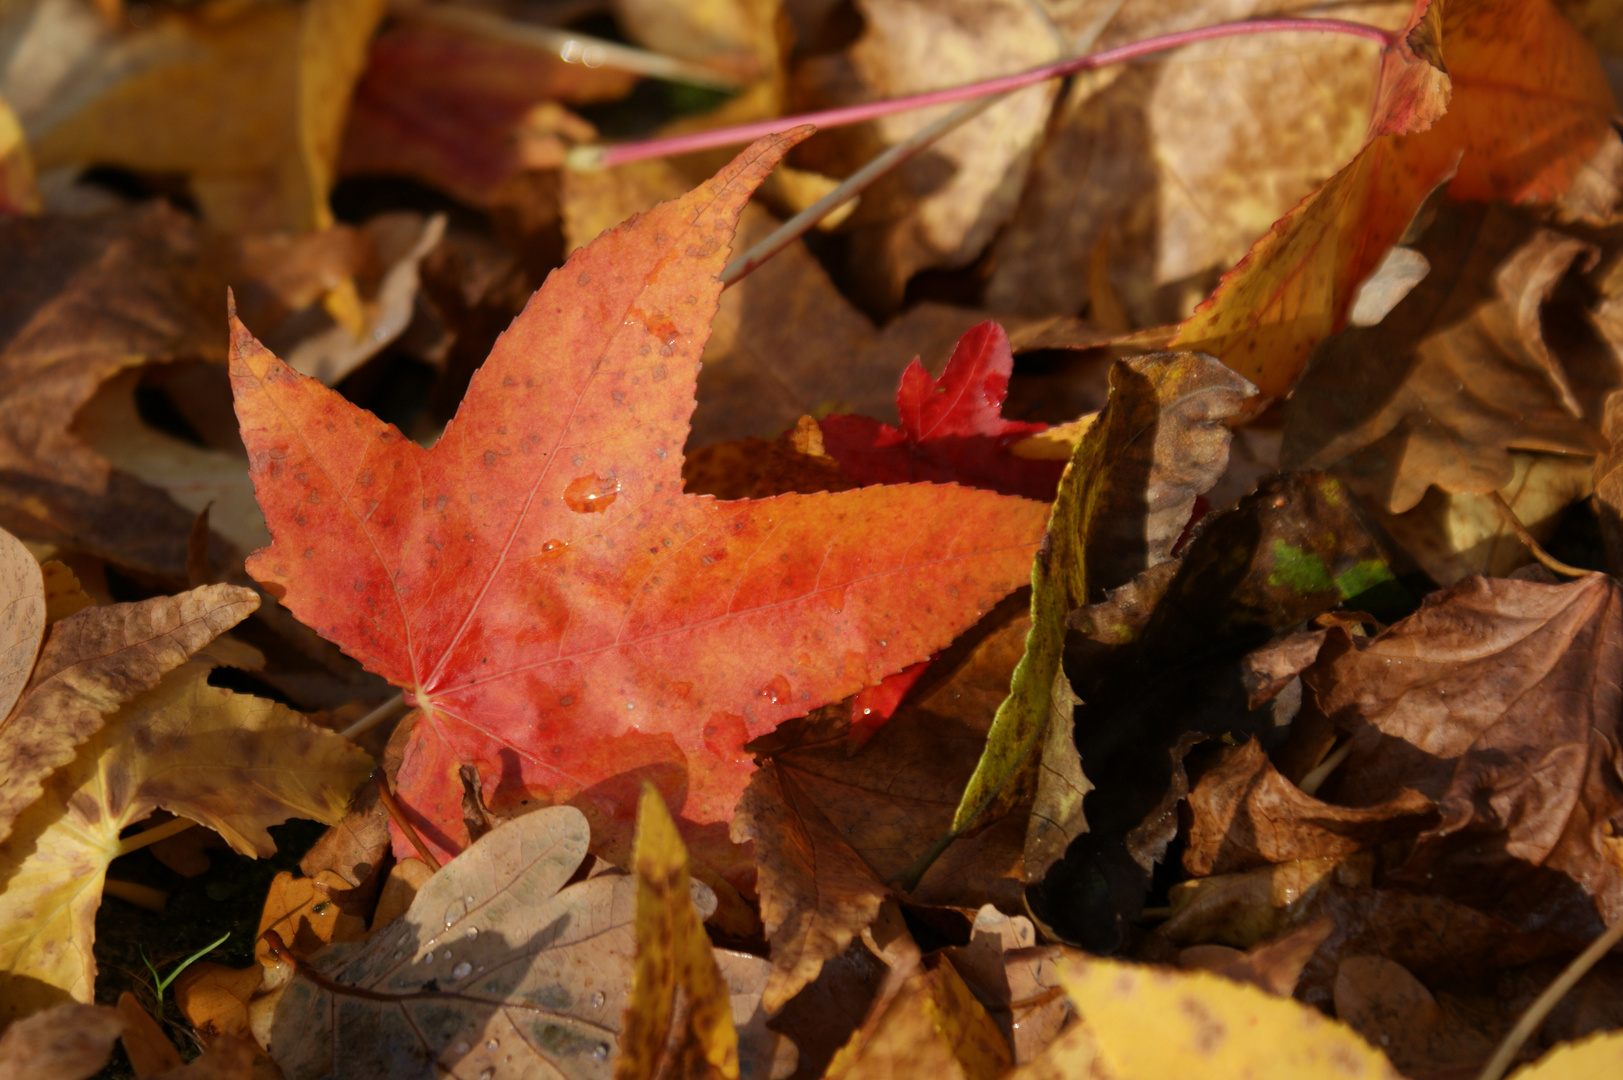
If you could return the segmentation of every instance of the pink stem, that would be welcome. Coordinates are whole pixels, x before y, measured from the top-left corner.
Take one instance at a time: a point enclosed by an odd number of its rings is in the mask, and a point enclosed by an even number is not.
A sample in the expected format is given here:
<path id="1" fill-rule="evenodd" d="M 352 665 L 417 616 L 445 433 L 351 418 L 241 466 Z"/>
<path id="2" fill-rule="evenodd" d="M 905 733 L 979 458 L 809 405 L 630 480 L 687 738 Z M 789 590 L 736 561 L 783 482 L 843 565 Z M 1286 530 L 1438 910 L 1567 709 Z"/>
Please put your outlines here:
<path id="1" fill-rule="evenodd" d="M 976 83 L 902 97 L 670 137 L 603 148 L 593 164 L 605 168 L 636 161 L 743 143 L 808 122 L 821 129 L 859 123 L 899 112 L 1003 93 L 1066 75 L 1121 62 L 1207 40 L 1276 32 L 1328 32 L 1362 37 L 1387 47 L 1392 35 L 1376 26 L 1341 20 L 1302 18 L 1268 18 L 1220 24 L 1163 35 L 1041 66 L 1019 73 Z"/>

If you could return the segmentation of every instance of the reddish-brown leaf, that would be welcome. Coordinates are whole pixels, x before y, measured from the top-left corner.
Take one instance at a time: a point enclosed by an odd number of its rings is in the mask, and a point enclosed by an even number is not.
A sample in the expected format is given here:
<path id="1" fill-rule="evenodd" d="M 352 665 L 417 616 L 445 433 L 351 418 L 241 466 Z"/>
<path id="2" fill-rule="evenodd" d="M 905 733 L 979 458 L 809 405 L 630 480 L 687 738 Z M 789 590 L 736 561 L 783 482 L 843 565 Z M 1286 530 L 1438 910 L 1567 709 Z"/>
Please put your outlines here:
<path id="1" fill-rule="evenodd" d="M 297 376 L 234 323 L 231 374 L 259 498 L 276 542 L 249 559 L 249 570 L 321 633 L 398 686 L 421 711 L 397 779 L 400 795 L 432 846 L 451 852 L 463 842 L 459 764 L 477 763 L 492 806 L 532 795 L 560 802 L 578 797 L 628 817 L 641 777 L 652 775 L 690 827 L 727 821 L 754 765 L 743 744 L 782 721 L 862 688 L 942 647 L 1026 576 L 1047 509 L 1040 504 L 947 485 L 917 484 L 726 503 L 681 493 L 681 463 L 697 372 L 737 217 L 749 194 L 804 129 L 760 141 L 702 187 L 601 236 L 551 276 L 472 380 L 457 417 L 430 451 L 316 382 Z"/>

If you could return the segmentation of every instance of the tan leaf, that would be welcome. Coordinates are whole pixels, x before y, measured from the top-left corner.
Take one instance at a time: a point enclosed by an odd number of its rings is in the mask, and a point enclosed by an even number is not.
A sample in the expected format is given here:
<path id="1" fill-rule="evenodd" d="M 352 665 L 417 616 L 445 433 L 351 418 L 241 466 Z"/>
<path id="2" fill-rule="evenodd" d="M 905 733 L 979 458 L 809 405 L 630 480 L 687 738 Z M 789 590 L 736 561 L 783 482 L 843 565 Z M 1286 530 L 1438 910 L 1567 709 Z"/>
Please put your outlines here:
<path id="1" fill-rule="evenodd" d="M 1105 242 L 1109 282 L 1137 326 L 1152 326 L 1182 318 L 1214 283 L 1214 272 L 1234 265 L 1270 226 L 1358 151 L 1365 134 L 1379 66 L 1377 45 L 1332 34 L 1282 38 L 1269 35 L 1195 44 L 1138 64 L 1076 76 L 1035 163 L 1013 220 L 994 245 L 995 264 L 986 293 L 992 310 L 1032 315 L 1079 312 L 1090 299 L 1090 257 Z M 1082 48 L 1108 48 L 1171 32 L 1247 17 L 1307 14 L 1315 9 L 1299 0 L 1216 0 L 1168 4 L 1147 0 L 1049 0 L 1061 29 Z M 1406 0 L 1338 6 L 1336 17 L 1397 29 L 1413 5 Z"/>
<path id="2" fill-rule="evenodd" d="M 0 739 L 4 738 L 5 722 L 25 688 L 33 671 L 45 628 L 48 608 L 44 578 L 39 564 L 25 546 L 9 533 L 0 529 Z"/>
<path id="3" fill-rule="evenodd" d="M 450 1072 L 509 1076 L 536 1069 L 607 1080 L 612 1075 L 632 979 L 636 880 L 619 874 L 596 876 L 563 889 L 586 853 L 589 837 L 585 818 L 572 807 L 552 807 L 525 814 L 495 827 L 422 884 L 405 915 L 362 942 L 332 944 L 299 965 L 268 1026 L 267 1047 L 288 1080 L 308 1080 L 329 1075 L 428 1078 Z M 770 1062 L 775 1038 L 765 1027 L 759 999 L 769 965 L 757 958 L 718 950 L 722 974 L 733 992 L 733 1020 L 742 1037 L 741 1058 Z"/>
<path id="4" fill-rule="evenodd" d="M 909 976 L 900 993 L 877 1020 L 865 1026 L 834 1059 L 825 1075 L 826 1080 L 877 1080 L 905 1076 L 937 1077 L 943 1080 L 995 1080 L 1012 1065 L 1009 1046 L 1000 1030 L 949 961 L 942 961 L 933 969 Z"/>
<path id="5" fill-rule="evenodd" d="M 908 279 L 924 268 L 965 266 L 976 258 L 1013 211 L 1057 91 L 1053 82 L 1019 90 L 944 136 L 870 188 L 847 226 L 852 245 L 850 267 L 864 289 L 884 310 L 895 310 Z M 794 73 L 798 106 L 830 107 L 954 86 L 1019 71 L 1057 58 L 1067 45 L 1036 0 L 857 0 L 865 31 L 846 53 L 810 58 Z M 884 149 L 907 138 L 948 111 L 945 107 L 896 114 L 807 147 L 807 164 L 831 175 L 846 175 Z M 1057 313 L 1072 314 L 1078 305 L 1071 302 Z"/>

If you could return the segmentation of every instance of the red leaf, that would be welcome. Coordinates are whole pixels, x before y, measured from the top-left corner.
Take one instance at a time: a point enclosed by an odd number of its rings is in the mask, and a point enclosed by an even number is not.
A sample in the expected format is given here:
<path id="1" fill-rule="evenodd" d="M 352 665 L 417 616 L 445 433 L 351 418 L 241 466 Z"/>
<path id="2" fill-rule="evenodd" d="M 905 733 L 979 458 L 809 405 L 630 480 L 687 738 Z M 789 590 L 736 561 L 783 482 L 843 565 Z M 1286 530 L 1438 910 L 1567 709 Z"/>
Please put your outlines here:
<path id="1" fill-rule="evenodd" d="M 821 422 L 826 450 L 852 479 L 865 484 L 916 481 L 959 482 L 976 487 L 1050 501 L 1053 497 L 1064 462 L 1024 460 L 1010 455 L 1008 447 L 1048 425 L 1005 420 L 1000 415 L 1014 361 L 1006 333 L 997 322 L 987 320 L 964 333 L 939 380 L 933 379 L 916 358 L 904 371 L 896 398 L 902 429 L 863 416 L 832 416 Z"/>
<path id="2" fill-rule="evenodd" d="M 864 746 L 894 713 L 907 693 L 929 667 L 929 660 L 909 666 L 887 677 L 877 684 L 861 690 L 852 700 L 852 718 L 847 740 L 849 746 L 853 751 Z"/>
<path id="3" fill-rule="evenodd" d="M 320 384 L 291 371 L 233 321 L 232 380 L 257 492 L 275 542 L 250 558 L 247 568 L 303 620 L 399 687 L 420 710 L 396 780 L 400 797 L 432 846 L 449 852 L 463 841 L 459 764 L 476 764 L 491 802 L 586 799 L 602 813 L 632 815 L 640 777 L 655 777 L 690 828 L 727 821 L 754 765 L 743 744 L 782 721 L 851 694 L 942 647 L 1025 578 L 1048 512 L 1046 505 L 950 486 L 919 484 L 731 502 L 681 493 L 681 460 L 697 375 L 737 217 L 752 190 L 808 128 L 758 141 L 702 187 L 604 234 L 553 273 L 493 349 L 439 443 L 428 451 Z"/>

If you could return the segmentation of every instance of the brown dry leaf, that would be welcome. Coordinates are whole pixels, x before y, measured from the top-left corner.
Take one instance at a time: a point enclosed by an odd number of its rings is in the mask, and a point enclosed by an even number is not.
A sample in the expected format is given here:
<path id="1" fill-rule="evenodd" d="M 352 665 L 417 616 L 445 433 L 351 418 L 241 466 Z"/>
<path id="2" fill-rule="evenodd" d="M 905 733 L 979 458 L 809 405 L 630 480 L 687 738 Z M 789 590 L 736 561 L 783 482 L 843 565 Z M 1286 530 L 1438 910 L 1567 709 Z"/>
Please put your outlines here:
<path id="1" fill-rule="evenodd" d="M 995 1021 L 1012 1049 L 1015 1064 L 1021 1064 L 1036 1058 L 1073 1016 L 1061 992 L 1055 962 L 1062 951 L 1056 946 L 1037 946 L 1035 925 L 1023 916 L 1007 916 L 988 904 L 975 913 L 968 944 L 941 950 Z"/>
<path id="2" fill-rule="evenodd" d="M 363 66 L 366 44 L 383 13 L 383 0 L 324 0 L 244 4 L 218 0 L 189 9 L 160 7 L 143 26 L 86 35 L 64 63 L 6 75 L 14 82 L 33 75 L 25 84 L 28 105 L 12 94 L 41 169 L 101 163 L 150 172 L 184 173 L 205 216 L 216 227 L 232 231 L 310 230 L 332 224 L 326 196 L 332 183 L 350 91 Z M 11 17 L 25 21 L 40 4 L 16 4 Z M 30 25 L 17 56 L 28 54 L 27 33 L 44 34 Z"/>
<path id="3" fill-rule="evenodd" d="M 1442 1075 L 1471 1075 L 1492 1055 L 1502 1031 L 1484 1031 L 1453 1002 L 1440 1002 L 1406 967 L 1381 957 L 1353 955 L 1341 958 L 1334 986 L 1335 1015 L 1371 1043 L 1382 1047 L 1394 1064 L 1413 1080 Z"/>
<path id="4" fill-rule="evenodd" d="M 818 809 L 879 881 L 889 881 L 911 865 L 949 826 L 957 798 L 983 748 L 992 715 L 1007 692 L 1008 679 L 1023 650 L 1029 620 L 1008 601 L 936 659 L 891 719 L 854 755 L 845 740 L 849 709 L 836 706 L 786 726 L 754 744 L 774 764 L 778 781 L 801 804 Z M 977 909 L 988 902 L 1010 911 L 1022 906 L 1024 816 L 1015 814 L 949 846 L 909 896 L 917 904 Z M 757 828 L 758 853 L 789 837 Z M 764 896 L 775 887 L 771 875 L 763 874 L 759 886 Z"/>
<path id="5" fill-rule="evenodd" d="M 603 874 L 562 889 L 585 855 L 589 837 L 585 818 L 571 807 L 551 807 L 500 824 L 423 883 L 405 916 L 361 942 L 332 944 L 301 963 L 278 1001 L 265 1041 L 287 1080 L 307 1080 L 326 1075 L 428 1078 L 450 1071 L 507 1078 L 545 1069 L 568 1076 L 606 1079 L 612 1075 L 632 978 L 636 879 Z M 769 965 L 757 958 L 719 950 L 715 955 L 733 995 L 733 1022 L 740 1035 L 739 1060 L 747 1075 L 767 1076 L 775 1042 L 758 1003 Z"/>
<path id="6" fill-rule="evenodd" d="M 97 967 L 91 954 L 95 915 L 107 866 L 120 852 L 120 831 L 161 807 L 214 828 L 240 853 L 264 857 L 276 851 L 266 827 L 294 817 L 337 821 L 356 782 L 372 768 L 369 759 L 336 734 L 317 728 L 284 706 L 208 685 L 209 672 L 223 659 L 236 663 L 241 647 L 218 654 L 206 652 L 164 674 L 158 684 L 130 701 L 78 747 L 78 754 L 48 777 L 43 795 L 21 812 L 0 851 L 0 927 L 0 1015 L 14 1017 L 63 999 L 89 1000 Z M 45 670 L 58 634 L 80 620 L 132 612 L 98 607 L 57 626 L 40 667 Z M 139 655 L 133 667 L 136 675 L 157 663 Z M 51 680 L 57 684 L 73 680 L 71 667 Z M 73 692 L 59 687 L 53 696 L 72 699 Z M 100 688 L 101 699 L 125 696 Z M 208 589 L 241 592 L 224 585 Z"/>
<path id="7" fill-rule="evenodd" d="M 158 1024 L 130 992 L 126 991 L 118 999 L 117 1010 L 123 1022 L 122 1040 L 132 1068 L 139 1079 L 180 1068 L 182 1062 L 178 1052 Z"/>
<path id="8" fill-rule="evenodd" d="M 1607 448 L 1595 460 L 1593 478 L 1595 499 L 1594 504 L 1610 569 L 1615 573 L 1623 571 L 1623 391 L 1613 391 L 1604 402 L 1601 430 Z"/>
<path id="9" fill-rule="evenodd" d="M 159 679 L 255 609 L 256 597 L 248 589 L 216 584 L 180 595 L 85 610 L 53 626 L 19 706 L 0 723 L 0 760 L 7 763 L 6 784 L 0 788 L 0 840 L 9 836 L 18 814 L 40 797 L 50 773 L 74 760 L 79 746 L 98 732 L 114 709 L 158 685 Z"/>
<path id="10" fill-rule="evenodd" d="M 1533 556 L 1508 524 L 1492 496 L 1467 492 L 1451 493 L 1434 486 L 1428 488 L 1418 504 L 1404 514 L 1392 515 L 1374 511 L 1385 529 L 1438 585 L 1450 586 L 1472 573 L 1503 577 L 1533 561 Z M 1497 492 L 1521 523 L 1543 544 L 1551 540 L 1567 507 L 1590 496 L 1600 459 L 1512 450 L 1509 455 L 1513 471 L 1511 479 Z"/>
<path id="11" fill-rule="evenodd" d="M 388 849 L 389 817 L 381 802 L 375 783 L 363 782 L 352 795 L 344 818 L 327 830 L 305 854 L 298 865 L 306 877 L 314 877 L 323 871 L 333 871 L 351 888 L 359 888 L 383 869 Z"/>
<path id="12" fill-rule="evenodd" d="M 794 430 L 775 440 L 752 438 L 712 444 L 685 454 L 683 468 L 684 490 L 689 493 L 713 495 L 721 499 L 763 498 L 791 492 L 805 493 L 848 490 L 859 485 L 844 474 L 837 461 L 823 452 L 821 429 L 809 416 L 803 416 Z M 796 440 L 806 440 L 807 452 L 797 448 Z"/>
<path id="13" fill-rule="evenodd" d="M 1354 489 L 1390 513 L 1401 514 L 1419 503 L 1428 486 L 1485 495 L 1513 481 L 1512 448 L 1587 456 L 1605 448 L 1597 429 L 1602 396 L 1623 381 L 1623 361 L 1609 349 L 1591 369 L 1570 371 L 1545 339 L 1539 316 L 1567 271 L 1593 262 L 1595 249 L 1582 240 L 1536 225 L 1524 215 L 1501 208 L 1453 205 L 1445 208 L 1417 246 L 1431 264 L 1430 274 L 1378 326 L 1351 329 L 1324 344 L 1285 408 L 1284 463 L 1289 467 L 1336 467 Z"/>
<path id="14" fill-rule="evenodd" d="M 1093 292 L 1091 260 L 1103 253 L 1108 282 L 1136 326 L 1153 326 L 1183 318 L 1214 283 L 1214 273 L 1236 263 L 1258 236 L 1358 151 L 1365 134 L 1380 61 L 1374 43 L 1329 35 L 1239 38 L 1193 45 L 1139 63 L 1076 75 L 1033 167 L 1014 219 L 994 244 L 994 265 L 985 296 L 992 310 L 1030 315 L 1078 313 Z M 1225 0 L 1172 4 L 1146 0 L 1044 0 L 1072 47 L 1108 48 L 1166 33 L 1237 19 L 1319 13 L 1321 6 L 1297 0 Z M 1334 16 L 1395 30 L 1413 6 L 1406 0 L 1339 4 Z"/>
<path id="15" fill-rule="evenodd" d="M 1274 767 L 1255 738 L 1238 747 L 1224 748 L 1186 797 L 1192 819 L 1183 860 L 1186 871 L 1198 877 L 1236 872 L 1264 865 L 1307 859 L 1335 859 L 1419 832 L 1438 821 L 1433 801 L 1412 788 L 1401 789 L 1386 801 L 1369 807 L 1345 807 L 1322 802 L 1301 790 Z"/>
<path id="16" fill-rule="evenodd" d="M 218 295 L 201 269 L 201 239 L 192 222 L 156 202 L 138 209 L 88 218 L 0 218 L 0 248 L 9 255 L 0 273 L 0 392 L 10 404 L 0 425 L 0 525 L 27 538 L 69 546 L 150 575 L 184 582 L 187 539 L 195 512 L 184 511 L 161 492 L 115 468 L 70 429 L 74 416 L 108 377 L 150 360 L 223 359 Z M 226 544 L 216 542 L 210 556 L 215 566 L 229 565 L 233 556 Z"/>
<path id="17" fill-rule="evenodd" d="M 983 313 L 931 303 L 918 305 L 879 330 L 840 293 L 802 241 L 797 241 L 724 293 L 703 358 L 689 444 L 695 447 L 746 437 L 775 438 L 807 413 L 847 412 L 895 420 L 895 394 L 901 371 L 914 356 L 920 356 L 933 374 L 939 373 L 962 333 L 985 319 Z M 561 193 L 566 244 L 572 251 L 628 217 L 684 192 L 691 186 L 671 164 L 646 161 L 599 173 L 566 172 Z M 739 253 L 766 236 L 779 223 L 759 206 L 749 205 L 742 215 L 734 248 Z"/>
<path id="18" fill-rule="evenodd" d="M 1198 945 L 1180 950 L 1177 958 L 1179 966 L 1188 969 L 1202 969 L 1236 981 L 1249 983 L 1277 996 L 1286 997 L 1292 996 L 1305 966 L 1335 926 L 1330 919 L 1318 919 L 1312 923 L 1290 931 L 1275 939 L 1255 945 L 1244 952 L 1221 945 Z"/>
<path id="19" fill-rule="evenodd" d="M 825 1074 L 826 1080 L 883 1080 L 905 1076 L 925 1076 L 949 1080 L 995 1080 L 1006 1072 L 1012 1063 L 1009 1046 L 1002 1032 L 947 959 L 940 960 L 934 968 L 908 976 L 899 993 L 877 1018 L 871 1018 L 835 1057 Z"/>
<path id="20" fill-rule="evenodd" d="M 1345 859 L 1310 859 L 1181 882 L 1170 889 L 1171 917 L 1157 928 L 1157 936 L 1181 946 L 1214 943 L 1245 949 L 1271 939 L 1312 919 L 1317 895 L 1338 883 L 1347 886 L 1366 886 L 1371 881 L 1372 859 L 1368 856 Z"/>
<path id="21" fill-rule="evenodd" d="M 1326 800 L 1356 807 L 1374 807 L 1410 787 L 1436 802 L 1441 820 L 1422 834 L 1387 879 L 1442 894 L 1528 928 L 1549 928 L 1587 939 L 1623 915 L 1623 882 L 1608 841 L 1623 824 L 1623 751 L 1619 751 L 1620 688 L 1615 674 L 1623 659 L 1623 600 L 1615 580 L 1597 573 L 1564 585 L 1475 577 L 1429 597 L 1418 611 L 1358 649 L 1344 630 L 1332 629 L 1318 660 L 1302 677 L 1327 718 L 1352 738 L 1349 756 L 1320 793 Z"/>
<path id="22" fill-rule="evenodd" d="M 101 1070 L 123 1028 L 119 1013 L 111 1007 L 80 1004 L 62 1004 L 42 1011 L 10 1025 L 0 1036 L 0 1074 L 11 1080 L 87 1080 Z"/>
<path id="23" fill-rule="evenodd" d="M 755 842 L 762 916 L 774 966 L 762 1001 L 765 1008 L 774 1015 L 793 996 L 816 978 L 824 963 L 843 952 L 861 930 L 873 922 L 890 891 L 817 806 L 798 789 L 793 774 L 783 774 L 776 762 L 768 762 L 752 779 L 737 808 L 731 829 L 735 842 Z"/>

